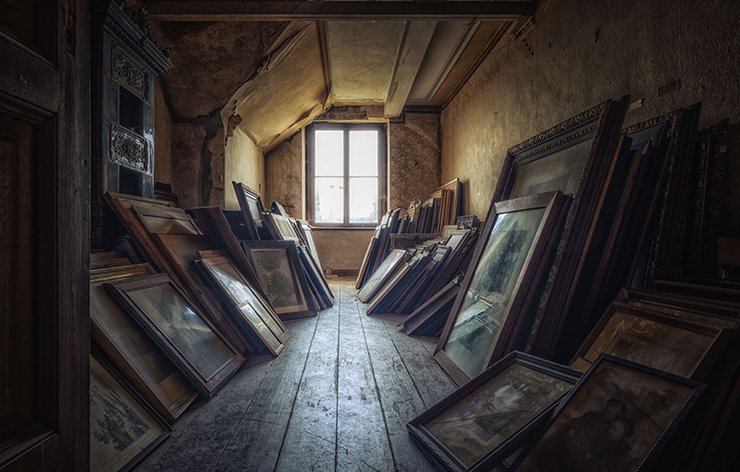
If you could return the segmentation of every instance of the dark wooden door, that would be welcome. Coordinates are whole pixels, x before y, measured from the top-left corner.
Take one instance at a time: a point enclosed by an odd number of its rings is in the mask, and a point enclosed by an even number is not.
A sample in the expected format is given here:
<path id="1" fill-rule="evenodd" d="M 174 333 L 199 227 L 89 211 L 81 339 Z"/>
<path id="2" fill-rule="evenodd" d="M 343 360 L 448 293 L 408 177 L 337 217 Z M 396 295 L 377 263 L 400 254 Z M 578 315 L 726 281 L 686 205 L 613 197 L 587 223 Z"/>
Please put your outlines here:
<path id="1" fill-rule="evenodd" d="M 0 0 L 0 471 L 83 471 L 88 469 L 88 364 L 89 342 L 88 326 L 89 188 L 89 31 L 87 0 Z"/>

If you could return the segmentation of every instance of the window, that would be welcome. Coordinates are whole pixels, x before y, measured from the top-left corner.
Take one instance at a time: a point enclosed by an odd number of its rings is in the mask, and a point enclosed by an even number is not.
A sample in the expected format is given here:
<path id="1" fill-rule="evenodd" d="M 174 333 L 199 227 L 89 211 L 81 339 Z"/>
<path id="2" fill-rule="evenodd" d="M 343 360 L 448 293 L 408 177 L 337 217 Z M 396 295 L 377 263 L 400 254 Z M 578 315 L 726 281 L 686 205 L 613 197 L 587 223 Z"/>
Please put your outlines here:
<path id="1" fill-rule="evenodd" d="M 375 226 L 385 212 L 386 192 L 386 143 L 385 124 L 316 123 L 309 126 L 306 131 L 307 181 L 307 217 L 315 226 Z"/>

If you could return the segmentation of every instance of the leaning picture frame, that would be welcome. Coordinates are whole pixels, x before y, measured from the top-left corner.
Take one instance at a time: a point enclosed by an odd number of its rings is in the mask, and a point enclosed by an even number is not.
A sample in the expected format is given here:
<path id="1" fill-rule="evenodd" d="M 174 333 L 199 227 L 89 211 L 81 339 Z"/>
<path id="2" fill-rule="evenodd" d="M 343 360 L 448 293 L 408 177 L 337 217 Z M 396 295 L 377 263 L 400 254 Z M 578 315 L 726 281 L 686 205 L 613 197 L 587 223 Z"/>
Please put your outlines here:
<path id="1" fill-rule="evenodd" d="M 704 388 L 703 384 L 612 356 L 600 354 L 571 391 L 559 404 L 544 432 L 520 458 L 514 469 L 521 472 L 544 472 L 586 470 L 621 471 L 648 471 L 671 436 L 685 418 Z"/>
<path id="2" fill-rule="evenodd" d="M 459 389 L 455 391 L 407 424 L 411 436 L 433 463 L 444 470 L 456 472 L 482 472 L 491 470 L 536 435 L 552 413 L 558 403 L 578 381 L 580 372 L 558 364 L 517 351 L 513 351 Z"/>
<path id="3" fill-rule="evenodd" d="M 177 419 L 196 399 L 198 395 L 187 380 L 161 350 L 140 327 L 106 291 L 102 284 L 116 281 L 129 280 L 135 277 L 153 275 L 154 271 L 149 264 L 137 264 L 112 268 L 92 269 L 90 275 L 90 327 L 92 339 L 116 367 L 156 411 L 170 423 L 174 423 Z"/>
<path id="4" fill-rule="evenodd" d="M 255 191 L 240 182 L 232 181 L 233 188 L 236 194 L 237 200 L 242 213 L 247 232 L 252 240 L 259 240 L 266 231 L 262 215 L 265 210 L 260 195 Z"/>
<path id="5" fill-rule="evenodd" d="M 285 341 L 289 338 L 288 330 L 267 301 L 257 292 L 252 287 L 240 273 L 229 258 L 216 254 L 202 254 L 195 264 L 200 268 L 206 277 L 225 299 L 234 317 L 244 329 L 248 331 L 259 340 L 258 344 L 265 350 L 276 356 L 283 350 Z"/>
<path id="6" fill-rule="evenodd" d="M 567 210 L 570 199 L 558 191 L 495 203 L 490 209 L 485 226 L 479 238 L 468 270 L 462 283 L 449 317 L 435 349 L 434 357 L 456 383 L 462 385 L 509 352 L 523 347 L 532 324 L 531 314 L 538 304 L 540 289 L 547 275 L 554 250 L 553 240 L 557 239 L 563 215 Z"/>
<path id="7" fill-rule="evenodd" d="M 89 358 L 90 368 L 90 383 L 89 387 L 90 403 L 89 423 L 90 427 L 90 470 L 102 472 L 113 472 L 130 471 L 148 454 L 168 438 L 172 430 L 168 425 L 124 379 L 100 353 L 94 349 Z"/>
<path id="8" fill-rule="evenodd" d="M 158 274 L 104 285 L 109 292 L 128 312 L 162 349 L 203 397 L 209 398 L 224 385 L 227 380 L 236 373 L 243 362 L 243 358 L 220 334 L 166 274 Z"/>

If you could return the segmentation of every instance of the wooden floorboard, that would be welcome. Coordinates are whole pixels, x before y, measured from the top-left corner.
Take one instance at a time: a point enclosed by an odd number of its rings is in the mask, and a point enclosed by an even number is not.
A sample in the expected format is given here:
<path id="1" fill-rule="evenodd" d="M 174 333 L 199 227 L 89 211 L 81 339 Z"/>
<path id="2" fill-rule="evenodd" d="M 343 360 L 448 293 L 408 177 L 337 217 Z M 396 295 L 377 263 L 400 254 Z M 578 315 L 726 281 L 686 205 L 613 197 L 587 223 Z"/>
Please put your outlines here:
<path id="1" fill-rule="evenodd" d="M 406 428 L 407 422 L 453 391 L 454 385 L 432 358 L 435 340 L 431 338 L 413 338 L 400 331 L 391 320 L 365 315 L 366 306 L 356 300 L 352 282 L 331 283 L 336 298 L 334 307 L 320 313 L 318 317 L 288 322 L 291 335 L 283 352 L 276 358 L 244 369 L 212 400 L 194 405 L 176 424 L 171 437 L 135 469 L 140 472 L 178 471 L 189 472 L 298 471 L 427 471 L 433 468 L 411 441 Z"/>

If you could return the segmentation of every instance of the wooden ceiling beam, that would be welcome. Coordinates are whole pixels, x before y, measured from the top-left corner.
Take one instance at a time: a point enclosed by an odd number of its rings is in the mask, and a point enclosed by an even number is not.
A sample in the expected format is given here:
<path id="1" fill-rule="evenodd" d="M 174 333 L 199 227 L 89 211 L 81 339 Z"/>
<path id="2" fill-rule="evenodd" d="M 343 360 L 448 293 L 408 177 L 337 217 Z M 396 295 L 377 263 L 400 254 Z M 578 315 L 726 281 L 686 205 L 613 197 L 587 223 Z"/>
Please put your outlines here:
<path id="1" fill-rule="evenodd" d="M 291 1 L 269 0 L 264 1 L 250 0 L 243 1 L 225 0 L 147 0 L 146 4 L 150 18 L 160 21 L 186 22 L 191 21 L 272 21 L 311 20 L 422 20 L 433 21 L 456 20 L 509 20 L 533 15 L 535 1 L 461 1 L 447 2 L 443 1 L 425 2 L 403 1 L 381 2 L 347 1 Z"/>

